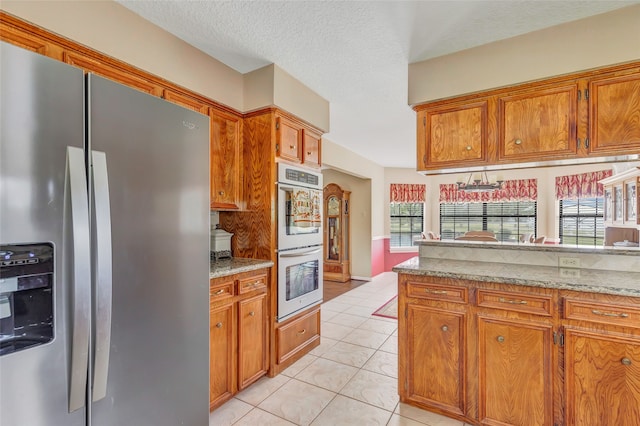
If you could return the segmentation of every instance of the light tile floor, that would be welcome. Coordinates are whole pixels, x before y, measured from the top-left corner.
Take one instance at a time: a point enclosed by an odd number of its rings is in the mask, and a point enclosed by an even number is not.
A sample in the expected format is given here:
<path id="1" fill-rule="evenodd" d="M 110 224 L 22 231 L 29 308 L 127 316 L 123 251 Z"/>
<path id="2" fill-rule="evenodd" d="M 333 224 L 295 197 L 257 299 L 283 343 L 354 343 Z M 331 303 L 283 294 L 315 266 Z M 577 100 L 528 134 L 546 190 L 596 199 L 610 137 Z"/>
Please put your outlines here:
<path id="1" fill-rule="evenodd" d="M 244 425 L 248 426 L 265 425 L 310 425 L 314 426 L 361 425 L 413 426 L 418 425 L 443 426 L 463 426 L 464 423 L 400 403 L 397 391 L 397 320 L 370 315 L 397 293 L 397 277 L 394 272 L 379 274 L 373 280 L 335 298 L 323 304 L 321 308 L 321 345 L 274 378 L 264 377 L 210 414 L 209 426 Z"/>

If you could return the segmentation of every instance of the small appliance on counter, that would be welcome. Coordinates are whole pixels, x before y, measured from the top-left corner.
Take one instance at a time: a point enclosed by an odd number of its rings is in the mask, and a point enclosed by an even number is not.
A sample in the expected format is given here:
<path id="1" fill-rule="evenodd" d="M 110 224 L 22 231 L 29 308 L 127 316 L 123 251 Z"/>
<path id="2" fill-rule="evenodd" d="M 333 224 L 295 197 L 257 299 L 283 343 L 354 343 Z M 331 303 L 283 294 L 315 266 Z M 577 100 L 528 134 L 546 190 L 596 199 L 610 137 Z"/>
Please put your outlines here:
<path id="1" fill-rule="evenodd" d="M 613 245 L 615 247 L 638 247 L 639 245 L 639 243 L 638 242 L 634 242 L 627 240 L 623 240 L 625 241 L 614 242 Z"/>
<path id="2" fill-rule="evenodd" d="M 216 229 L 211 233 L 211 260 L 216 260 L 228 258 L 232 258 L 231 245 L 231 238 L 234 234 L 228 232 L 224 230 L 219 228 L 219 225 L 216 225 Z"/>

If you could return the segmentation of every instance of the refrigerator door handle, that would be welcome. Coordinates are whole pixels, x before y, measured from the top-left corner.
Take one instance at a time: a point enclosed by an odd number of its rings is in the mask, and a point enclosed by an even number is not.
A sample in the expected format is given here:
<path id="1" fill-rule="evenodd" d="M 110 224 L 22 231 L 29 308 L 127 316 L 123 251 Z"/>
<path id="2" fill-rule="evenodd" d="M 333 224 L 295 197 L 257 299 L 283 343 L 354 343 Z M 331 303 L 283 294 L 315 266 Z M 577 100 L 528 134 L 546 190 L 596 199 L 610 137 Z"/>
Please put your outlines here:
<path id="1" fill-rule="evenodd" d="M 86 398 L 87 371 L 89 352 L 89 344 L 91 301 L 90 233 L 89 222 L 88 198 L 84 152 L 81 148 L 67 146 L 66 197 L 65 205 L 71 216 L 71 223 L 64 225 L 67 229 L 65 233 L 66 242 L 65 247 L 72 246 L 72 252 L 65 251 L 65 256 L 70 256 L 65 263 L 69 268 L 65 276 L 70 276 L 71 310 L 72 321 L 71 338 L 71 354 L 69 388 L 69 413 L 84 406 Z"/>
<path id="2" fill-rule="evenodd" d="M 112 253 L 110 205 L 106 153 L 97 151 L 91 151 L 92 159 L 94 208 L 95 220 L 95 290 L 95 343 L 92 400 L 97 401 L 106 397 L 109 362 L 111 331 L 112 301 Z"/>

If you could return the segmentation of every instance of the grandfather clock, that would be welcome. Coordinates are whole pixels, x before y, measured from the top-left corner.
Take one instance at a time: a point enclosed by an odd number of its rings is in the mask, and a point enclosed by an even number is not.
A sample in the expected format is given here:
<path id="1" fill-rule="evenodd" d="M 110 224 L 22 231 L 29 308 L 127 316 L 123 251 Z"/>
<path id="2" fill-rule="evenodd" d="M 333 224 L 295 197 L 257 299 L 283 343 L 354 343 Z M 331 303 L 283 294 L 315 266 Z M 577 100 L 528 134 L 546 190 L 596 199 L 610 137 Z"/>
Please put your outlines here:
<path id="1" fill-rule="evenodd" d="M 350 281 L 350 246 L 349 205 L 350 191 L 342 190 L 338 185 L 331 183 L 324 188 L 324 264 L 323 268 L 325 280 L 343 282 Z"/>

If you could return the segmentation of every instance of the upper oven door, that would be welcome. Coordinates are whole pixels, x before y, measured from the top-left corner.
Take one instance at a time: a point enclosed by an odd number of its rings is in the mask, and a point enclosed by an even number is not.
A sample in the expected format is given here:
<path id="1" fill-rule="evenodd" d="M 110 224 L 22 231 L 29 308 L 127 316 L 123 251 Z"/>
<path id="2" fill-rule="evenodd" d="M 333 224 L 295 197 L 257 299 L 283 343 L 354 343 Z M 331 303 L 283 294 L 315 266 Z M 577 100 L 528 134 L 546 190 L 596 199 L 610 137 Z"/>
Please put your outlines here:
<path id="1" fill-rule="evenodd" d="M 278 250 L 286 250 L 299 247 L 305 247 L 323 244 L 322 221 L 322 200 L 323 194 L 321 190 L 288 184 L 279 183 L 278 188 Z"/>

